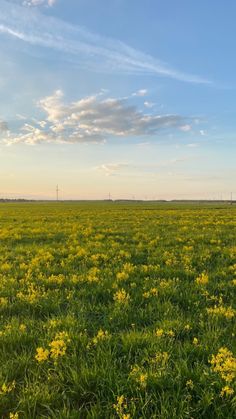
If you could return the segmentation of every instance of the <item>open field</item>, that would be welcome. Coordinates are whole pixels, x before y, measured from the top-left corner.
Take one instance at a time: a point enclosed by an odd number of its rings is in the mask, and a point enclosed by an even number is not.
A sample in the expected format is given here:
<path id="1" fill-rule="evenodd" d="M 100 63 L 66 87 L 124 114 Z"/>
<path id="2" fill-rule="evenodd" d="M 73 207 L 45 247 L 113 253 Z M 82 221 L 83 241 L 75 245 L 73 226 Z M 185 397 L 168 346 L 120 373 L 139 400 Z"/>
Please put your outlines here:
<path id="1" fill-rule="evenodd" d="M 44 203 L 0 204 L 0 418 L 124 418 L 157 418 L 161 419 L 200 418 L 234 418 L 236 406 L 236 364 L 235 323 L 236 313 L 235 300 L 236 278 L 236 206 L 224 205 L 209 205 L 126 203 Z"/>

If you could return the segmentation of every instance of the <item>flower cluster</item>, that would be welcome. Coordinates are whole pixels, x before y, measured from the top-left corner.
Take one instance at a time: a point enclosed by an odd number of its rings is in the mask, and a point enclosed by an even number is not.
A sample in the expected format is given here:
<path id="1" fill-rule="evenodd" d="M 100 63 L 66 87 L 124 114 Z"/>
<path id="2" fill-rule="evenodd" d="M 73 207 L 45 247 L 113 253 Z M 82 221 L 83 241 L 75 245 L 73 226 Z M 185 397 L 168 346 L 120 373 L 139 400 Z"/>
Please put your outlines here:
<path id="1" fill-rule="evenodd" d="M 209 361 L 211 365 L 213 371 L 219 373 L 222 379 L 226 381 L 228 383 L 232 382 L 236 377 L 236 359 L 231 351 L 225 347 L 221 347 L 223 348 L 220 348 L 217 354 L 212 356 L 211 360 Z"/>
<path id="2" fill-rule="evenodd" d="M 220 375 L 221 379 L 225 381 L 226 385 L 222 388 L 221 393 L 221 397 L 233 395 L 231 394 L 235 393 L 233 388 L 228 385 L 231 384 L 232 386 L 235 381 L 236 377 L 236 359 L 233 355 L 233 354 L 228 348 L 224 347 L 221 347 L 216 355 L 212 355 L 211 359 L 209 361 L 211 365 L 212 371 L 217 373 Z"/>
<path id="3" fill-rule="evenodd" d="M 207 274 L 203 272 L 204 273 L 202 273 L 196 278 L 195 282 L 199 285 L 205 285 L 209 282 L 209 278 Z"/>
<path id="4" fill-rule="evenodd" d="M 67 345 L 70 341 L 70 339 L 67 332 L 60 332 L 55 336 L 54 340 L 49 343 L 49 349 L 45 349 L 41 347 L 37 348 L 36 351 L 35 359 L 40 363 L 45 361 L 49 359 L 50 358 L 54 360 L 55 363 L 58 359 L 66 354 Z"/>
<path id="5" fill-rule="evenodd" d="M 218 305 L 220 306 L 215 305 L 214 307 L 208 308 L 207 309 L 207 313 L 215 316 L 224 317 L 227 319 L 232 319 L 235 315 L 235 310 L 231 307 L 225 307 L 222 305 Z"/>
<path id="6" fill-rule="evenodd" d="M 39 347 L 36 349 L 36 353 L 35 358 L 39 363 L 42 362 L 46 361 L 48 358 L 50 354 L 49 350 L 47 349 L 41 348 L 43 347 Z"/>
<path id="7" fill-rule="evenodd" d="M 149 291 L 145 291 L 143 294 L 144 299 L 145 298 L 149 298 L 155 296 L 159 295 L 158 294 L 158 289 L 155 287 L 151 288 Z"/>
<path id="8" fill-rule="evenodd" d="M 100 328 L 97 334 L 92 340 L 93 344 L 95 345 L 101 341 L 103 341 L 109 338 L 110 336 L 107 330 L 104 331 L 101 329 Z"/>
<path id="9" fill-rule="evenodd" d="M 224 386 L 221 391 L 220 395 L 222 396 L 220 397 L 228 397 L 234 394 L 234 389 L 232 389 L 232 388 L 228 386 Z"/>
<path id="10" fill-rule="evenodd" d="M 15 380 L 7 384 L 5 383 L 4 382 L 0 388 L 0 395 L 4 395 L 9 393 L 13 391 L 15 389 L 16 385 L 16 384 Z"/>
<path id="11" fill-rule="evenodd" d="M 145 388 L 147 385 L 148 377 L 148 373 L 143 369 L 137 365 L 133 366 L 129 375 L 130 378 L 138 384 L 141 388 Z"/>
<path id="12" fill-rule="evenodd" d="M 156 329 L 155 334 L 158 337 L 166 337 L 164 336 L 172 337 L 172 339 L 175 335 L 175 333 L 172 329 L 168 330 L 163 330 L 161 327 L 160 329 Z"/>
<path id="13" fill-rule="evenodd" d="M 119 290 L 114 294 L 114 301 L 120 304 L 128 304 L 128 303 L 130 299 L 130 296 L 123 288 Z"/>
<path id="14" fill-rule="evenodd" d="M 124 396 L 125 395 L 120 395 L 122 396 L 117 396 L 116 403 L 113 404 L 113 407 L 115 411 L 119 418 L 120 419 L 130 419 L 131 417 L 129 413 L 127 413 L 127 402 Z"/>

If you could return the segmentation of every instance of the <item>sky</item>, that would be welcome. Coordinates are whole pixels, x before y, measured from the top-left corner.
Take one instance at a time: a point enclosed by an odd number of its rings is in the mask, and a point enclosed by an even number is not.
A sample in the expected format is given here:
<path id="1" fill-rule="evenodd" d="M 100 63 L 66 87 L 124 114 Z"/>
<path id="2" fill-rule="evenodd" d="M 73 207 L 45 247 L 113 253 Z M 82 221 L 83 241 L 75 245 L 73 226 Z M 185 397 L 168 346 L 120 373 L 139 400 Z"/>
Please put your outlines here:
<path id="1" fill-rule="evenodd" d="M 229 199 L 231 194 L 236 198 L 236 140 L 235 96 L 236 92 L 235 20 L 236 0 L 221 1 L 189 0 L 47 0 L 0 0 L 0 197 L 16 198 L 55 199 L 58 184 L 60 199 L 106 199 L 110 196 L 114 199 Z"/>

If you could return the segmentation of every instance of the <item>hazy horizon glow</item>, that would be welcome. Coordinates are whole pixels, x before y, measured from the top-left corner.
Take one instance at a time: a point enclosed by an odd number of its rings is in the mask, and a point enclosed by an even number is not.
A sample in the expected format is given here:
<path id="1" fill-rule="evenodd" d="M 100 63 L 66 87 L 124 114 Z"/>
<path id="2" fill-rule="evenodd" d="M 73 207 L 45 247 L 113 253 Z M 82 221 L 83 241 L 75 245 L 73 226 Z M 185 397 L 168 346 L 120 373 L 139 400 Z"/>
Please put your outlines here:
<path id="1" fill-rule="evenodd" d="M 47 199 L 55 199 L 55 186 L 59 185 L 61 199 L 106 199 L 110 192 L 112 199 L 229 199 L 231 192 L 236 196 L 235 181 L 236 176 L 235 159 L 236 151 L 235 90 L 236 86 L 234 49 L 236 3 L 229 0 L 226 9 L 220 1 L 210 5 L 201 0 L 197 2 L 182 0 L 176 4 L 169 0 L 151 0 L 146 7 L 142 2 L 119 0 L 72 0 L 68 3 L 64 0 L 0 0 L 0 92 L 0 197 Z"/>

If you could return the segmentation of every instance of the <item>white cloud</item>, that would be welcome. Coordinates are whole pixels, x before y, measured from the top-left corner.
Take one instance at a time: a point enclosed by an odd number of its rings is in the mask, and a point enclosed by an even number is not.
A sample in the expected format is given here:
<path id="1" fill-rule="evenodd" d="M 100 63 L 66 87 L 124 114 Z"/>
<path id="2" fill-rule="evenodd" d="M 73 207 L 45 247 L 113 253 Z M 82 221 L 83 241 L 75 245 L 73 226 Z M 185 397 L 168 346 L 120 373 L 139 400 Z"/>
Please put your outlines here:
<path id="1" fill-rule="evenodd" d="M 182 126 L 181 125 L 180 130 L 184 132 L 188 132 L 191 131 L 191 125 L 187 124 L 186 124 Z"/>
<path id="2" fill-rule="evenodd" d="M 34 7 L 44 5 L 51 7 L 56 3 L 56 0 L 26 0 L 21 3 L 25 6 Z"/>
<path id="3" fill-rule="evenodd" d="M 145 107 L 150 108 L 154 107 L 156 105 L 154 103 L 147 101 L 145 101 L 144 104 Z"/>
<path id="4" fill-rule="evenodd" d="M 46 131 L 44 131 L 34 126 L 28 124 L 24 124 L 24 125 L 21 129 L 20 133 L 15 135 L 13 134 L 8 135 L 8 136 L 5 140 L 6 144 L 10 145 L 13 144 L 23 143 L 27 144 L 32 145 L 39 143 L 45 143 L 55 141 L 55 137 L 50 132 Z M 57 142 L 60 142 L 60 138 L 57 138 Z M 62 143 L 62 138 L 61 141 Z"/>
<path id="5" fill-rule="evenodd" d="M 119 40 L 107 38 L 91 32 L 79 26 L 69 24 L 53 17 L 40 14 L 39 10 L 35 11 L 34 8 L 27 8 L 1 0 L 0 17 L 0 34 L 4 33 L 26 43 L 36 46 L 44 47 L 56 50 L 63 54 L 63 61 L 67 60 L 85 68 L 95 71 L 100 71 L 112 73 L 138 75 L 152 75 L 161 76 L 192 83 L 201 83 L 210 84 L 210 80 L 174 69 L 158 59 L 133 48 Z M 141 95 L 145 94 L 145 89 L 141 89 Z M 32 4 L 32 0 L 26 0 Z"/>
<path id="6" fill-rule="evenodd" d="M 127 164 L 121 163 L 110 163 L 106 164 L 103 164 L 99 166 L 96 167 L 95 170 L 99 171 L 105 174 L 105 176 L 115 176 L 119 174 L 120 170 L 121 170 L 128 165 Z"/>
<path id="7" fill-rule="evenodd" d="M 145 147 L 150 146 L 151 143 L 147 141 L 139 143 L 136 145 L 140 147 Z"/>
<path id="8" fill-rule="evenodd" d="M 35 144 L 45 142 L 63 142 L 68 143 L 85 142 L 100 143 L 104 142 L 109 138 L 118 137 L 122 138 L 129 137 L 155 136 L 163 130 L 176 129 L 182 127 L 185 119 L 178 115 L 163 115 L 152 113 L 147 114 L 130 104 L 128 99 L 105 98 L 100 94 L 86 97 L 74 102 L 65 103 L 62 90 L 57 90 L 51 95 L 39 100 L 38 105 L 40 111 L 45 116 L 38 121 L 31 118 L 31 124 L 25 123 L 19 132 L 15 135 L 11 133 L 6 140 L 7 143 L 20 143 Z"/>
<path id="9" fill-rule="evenodd" d="M 201 136 L 205 136 L 206 135 L 206 131 L 205 130 L 201 130 L 199 131 Z"/>
<path id="10" fill-rule="evenodd" d="M 139 91 L 133 93 L 132 96 L 136 96 L 141 97 L 146 96 L 148 92 L 147 89 L 142 89 L 138 90 Z"/>
<path id="11" fill-rule="evenodd" d="M 61 120 L 66 114 L 66 109 L 63 105 L 61 99 L 62 101 L 63 95 L 64 96 L 62 91 L 61 90 L 57 90 L 52 96 L 49 96 L 44 98 L 40 100 L 38 105 L 44 110 L 47 115 L 47 120 L 50 122 L 56 122 Z"/>
<path id="12" fill-rule="evenodd" d="M 45 128 L 47 126 L 47 122 L 45 121 L 37 121 L 38 125 L 42 128 Z"/>
<path id="13" fill-rule="evenodd" d="M 16 114 L 16 119 L 20 120 L 24 121 L 22 120 L 27 120 L 27 117 L 21 114 Z"/>

